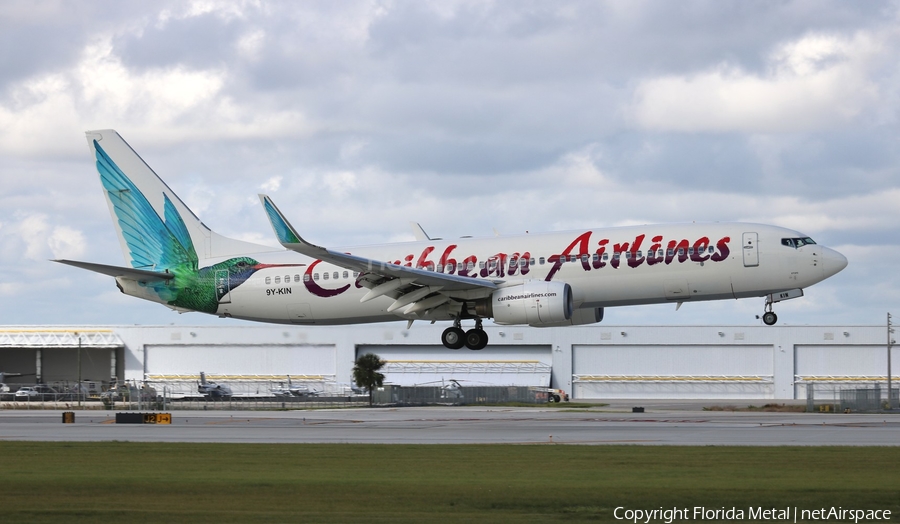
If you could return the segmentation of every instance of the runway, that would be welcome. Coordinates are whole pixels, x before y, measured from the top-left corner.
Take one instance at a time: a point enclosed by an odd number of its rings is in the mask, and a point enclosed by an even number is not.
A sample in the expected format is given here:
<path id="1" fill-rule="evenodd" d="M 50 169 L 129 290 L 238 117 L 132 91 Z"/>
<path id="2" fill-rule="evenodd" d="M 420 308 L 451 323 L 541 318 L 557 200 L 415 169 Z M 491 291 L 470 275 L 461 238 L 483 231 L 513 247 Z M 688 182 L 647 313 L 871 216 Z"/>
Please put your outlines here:
<path id="1" fill-rule="evenodd" d="M 626 413 L 598 408 L 526 408 L 450 407 L 346 409 L 266 412 L 252 411 L 173 411 L 171 425 L 133 424 L 115 424 L 115 411 L 75 411 L 75 424 L 63 424 L 61 411 L 0 411 L 0 440 L 33 441 L 124 441 L 147 442 L 438 444 L 486 444 L 665 445 L 818 446 L 835 445 L 866 446 L 900 446 L 900 417 L 894 414 L 842 414 L 731 412 L 668 409 L 664 406 L 650 409 L 645 413 Z"/>

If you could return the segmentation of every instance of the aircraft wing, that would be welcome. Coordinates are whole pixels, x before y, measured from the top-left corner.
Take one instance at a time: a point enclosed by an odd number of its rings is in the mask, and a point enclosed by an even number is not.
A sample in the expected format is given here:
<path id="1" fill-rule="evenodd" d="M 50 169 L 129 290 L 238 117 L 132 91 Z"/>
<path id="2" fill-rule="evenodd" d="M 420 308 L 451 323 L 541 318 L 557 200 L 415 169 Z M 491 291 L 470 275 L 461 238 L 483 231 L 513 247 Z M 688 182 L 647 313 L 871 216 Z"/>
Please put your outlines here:
<path id="1" fill-rule="evenodd" d="M 370 282 L 370 293 L 363 297 L 363 302 L 384 294 L 394 297 L 397 301 L 388 311 L 419 302 L 434 307 L 440 305 L 439 298 L 429 298 L 439 292 L 445 296 L 462 295 L 471 291 L 489 293 L 505 281 L 495 280 L 475 279 L 398 265 L 386 262 L 335 251 L 309 243 L 300 236 L 268 196 L 260 194 L 261 201 L 280 243 L 287 249 L 351 270 L 381 276 L 380 280 Z M 404 311 L 408 314 L 425 309 L 414 305 Z"/>
<path id="2" fill-rule="evenodd" d="M 103 274 L 114 277 L 122 277 L 142 282 L 159 281 L 165 281 L 173 279 L 175 275 L 168 272 L 161 272 L 131 268 L 76 261 L 60 259 L 52 261 Z"/>

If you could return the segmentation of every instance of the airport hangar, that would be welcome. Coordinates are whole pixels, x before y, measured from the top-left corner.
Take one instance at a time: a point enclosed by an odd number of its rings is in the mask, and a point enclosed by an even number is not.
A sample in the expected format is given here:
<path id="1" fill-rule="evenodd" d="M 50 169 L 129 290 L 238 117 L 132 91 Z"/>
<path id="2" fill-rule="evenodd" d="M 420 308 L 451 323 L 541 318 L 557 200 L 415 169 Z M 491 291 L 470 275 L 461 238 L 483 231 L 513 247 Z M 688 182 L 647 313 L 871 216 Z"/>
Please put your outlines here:
<path id="1" fill-rule="evenodd" d="M 808 386 L 815 385 L 815 392 L 886 384 L 887 372 L 886 327 L 880 326 L 608 326 L 545 328 L 485 326 L 492 343 L 482 351 L 445 349 L 439 342 L 441 325 L 414 326 L 408 331 L 401 322 L 360 326 L 316 327 L 257 325 L 217 327 L 213 326 L 25 326 L 0 328 L 0 372 L 23 374 L 6 378 L 10 386 L 77 381 L 79 353 L 82 379 L 108 384 L 112 379 L 158 384 L 183 382 L 183 388 L 195 388 L 200 370 L 219 382 L 255 384 L 256 391 L 269 392 L 261 383 L 278 383 L 288 377 L 324 392 L 340 395 L 349 392 L 353 362 L 361 354 L 372 352 L 389 362 L 383 370 L 387 383 L 402 385 L 440 385 L 456 379 L 462 386 L 515 385 L 562 388 L 576 399 L 651 398 L 756 399 L 788 400 L 806 398 Z M 897 376 L 900 365 L 894 364 L 891 375 Z"/>

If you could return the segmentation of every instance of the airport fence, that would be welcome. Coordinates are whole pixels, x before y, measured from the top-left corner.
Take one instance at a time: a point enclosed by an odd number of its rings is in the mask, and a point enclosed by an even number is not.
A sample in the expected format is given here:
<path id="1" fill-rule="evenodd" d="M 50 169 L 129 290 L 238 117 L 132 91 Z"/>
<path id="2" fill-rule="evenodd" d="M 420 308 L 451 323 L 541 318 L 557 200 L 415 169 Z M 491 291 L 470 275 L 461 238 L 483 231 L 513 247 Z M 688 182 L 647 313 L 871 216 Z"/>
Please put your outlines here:
<path id="1" fill-rule="evenodd" d="M 92 390 L 83 384 L 81 388 L 59 385 L 56 390 L 47 386 L 47 393 L 25 399 L 12 393 L 0 394 L 0 409 L 70 410 L 74 409 L 117 410 L 163 410 L 167 411 L 192 410 L 278 410 L 356 407 L 369 405 L 368 394 L 362 394 L 355 388 L 325 380 L 279 381 L 266 377 L 229 377 L 227 392 L 205 395 L 198 391 L 198 383 L 194 376 L 174 377 L 139 382 L 131 380 L 111 385 L 100 385 Z M 548 402 L 548 388 L 517 386 L 463 386 L 454 380 L 440 386 L 410 386 L 386 385 L 374 392 L 373 399 L 376 405 L 474 405 L 518 403 L 523 404 L 542 404 Z"/>
<path id="2" fill-rule="evenodd" d="M 536 388 L 521 386 L 474 386 L 455 387 L 423 386 L 401 386 L 387 385 L 375 392 L 373 399 L 376 404 L 405 405 L 471 405 L 513 403 L 536 404 L 547 403 L 548 399 L 546 389 L 542 390 Z"/>
<path id="3" fill-rule="evenodd" d="M 234 398 L 226 400 L 216 400 L 200 398 L 182 398 L 176 399 L 161 397 L 157 399 L 138 399 L 112 402 L 95 399 L 84 400 L 80 404 L 76 401 L 36 400 L 28 401 L 0 401 L 0 410 L 131 410 L 184 411 L 188 410 L 217 411 L 254 411 L 359 407 L 368 405 L 368 396 L 340 397 L 278 398 L 273 397 L 259 398 Z"/>
<path id="4" fill-rule="evenodd" d="M 900 389 L 892 388 L 890 393 L 891 401 L 889 402 L 886 388 L 882 388 L 877 384 L 871 388 L 848 388 L 815 386 L 811 384 L 807 388 L 807 412 L 863 413 L 870 413 L 890 411 L 892 406 L 897 407 L 900 403 Z"/>

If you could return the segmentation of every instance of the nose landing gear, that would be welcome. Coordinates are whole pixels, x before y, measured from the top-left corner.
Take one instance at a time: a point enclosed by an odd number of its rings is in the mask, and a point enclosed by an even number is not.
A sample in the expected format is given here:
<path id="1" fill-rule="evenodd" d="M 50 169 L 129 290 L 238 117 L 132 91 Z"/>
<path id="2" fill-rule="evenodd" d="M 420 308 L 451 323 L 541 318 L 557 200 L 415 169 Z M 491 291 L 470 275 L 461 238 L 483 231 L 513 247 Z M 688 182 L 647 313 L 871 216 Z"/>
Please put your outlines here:
<path id="1" fill-rule="evenodd" d="M 488 340 L 488 336 L 482 327 L 482 320 L 476 317 L 476 325 L 474 328 L 464 332 L 461 327 L 461 323 L 460 319 L 454 320 L 454 325 L 444 330 L 441 338 L 443 345 L 449 349 L 458 350 L 464 345 L 471 350 L 480 350 L 487 346 Z"/>
<path id="2" fill-rule="evenodd" d="M 802 289 L 797 288 L 767 295 L 765 305 L 765 312 L 762 317 L 764 324 L 771 326 L 777 323 L 777 316 L 773 311 L 773 303 L 802 297 L 804 294 Z M 761 317 L 757 316 L 758 320 Z"/>
<path id="3" fill-rule="evenodd" d="M 763 323 L 769 326 L 776 324 L 777 320 L 777 315 L 773 311 L 773 303 L 776 301 L 771 294 L 767 296 L 765 304 L 765 312 L 762 316 Z M 761 317 L 757 315 L 756 318 L 758 319 Z"/>

